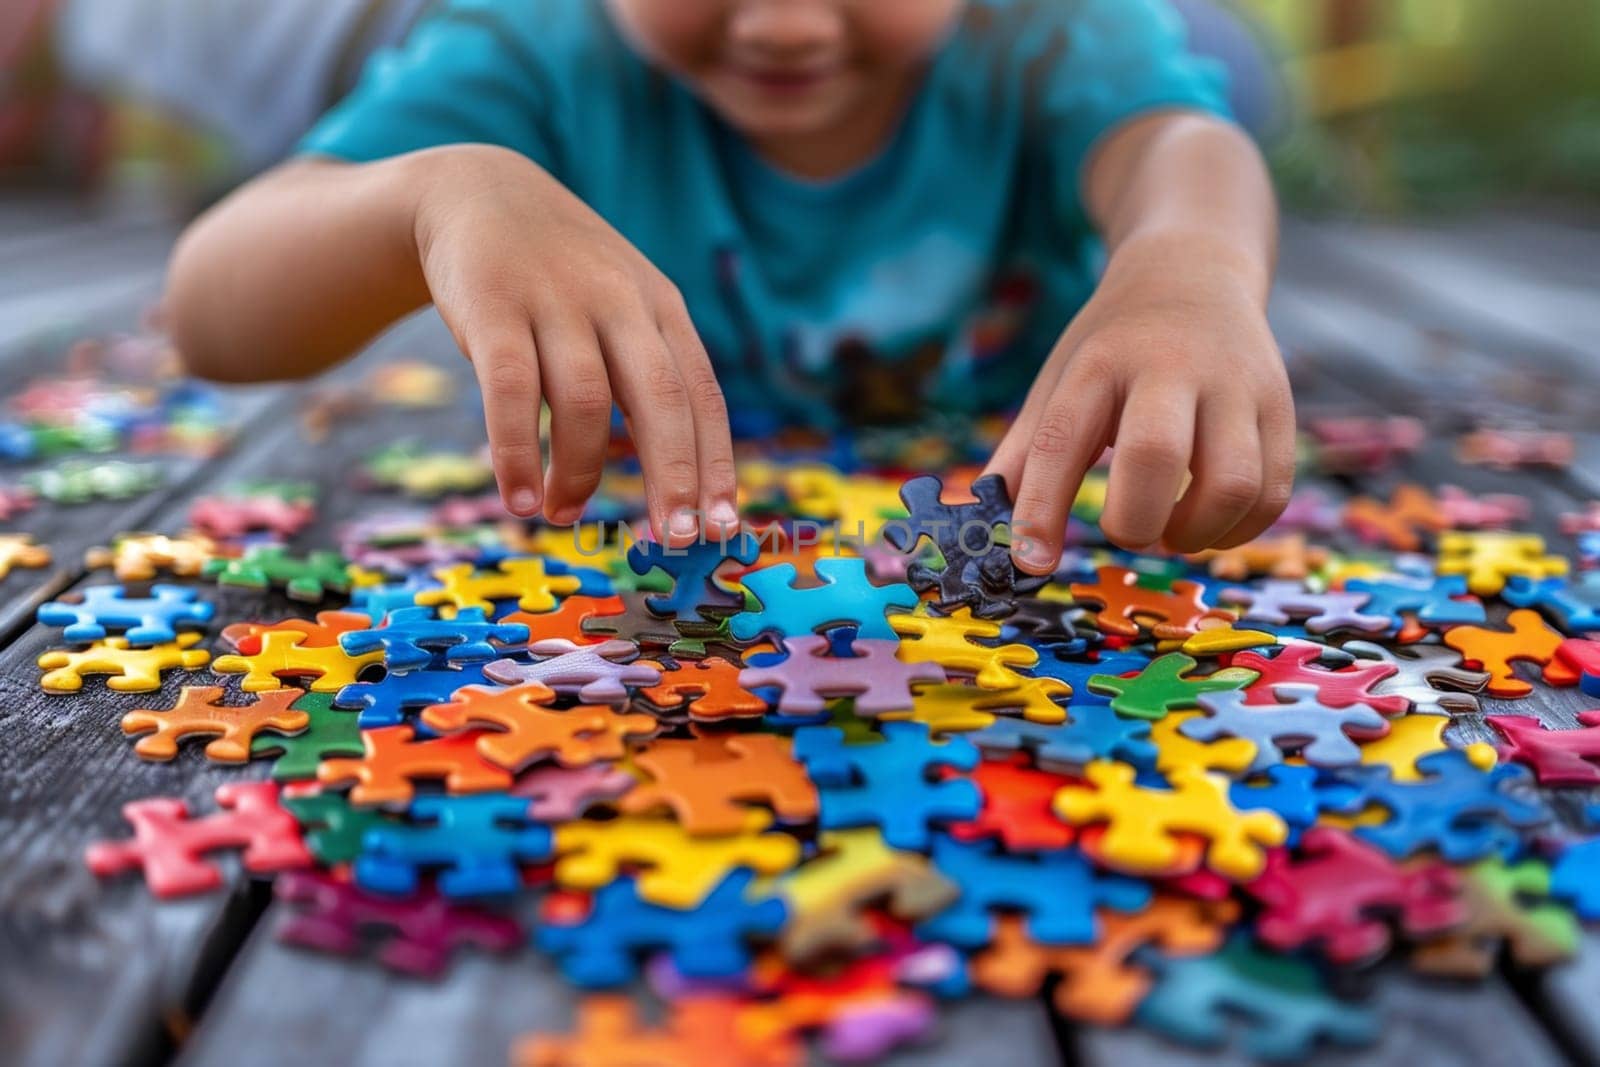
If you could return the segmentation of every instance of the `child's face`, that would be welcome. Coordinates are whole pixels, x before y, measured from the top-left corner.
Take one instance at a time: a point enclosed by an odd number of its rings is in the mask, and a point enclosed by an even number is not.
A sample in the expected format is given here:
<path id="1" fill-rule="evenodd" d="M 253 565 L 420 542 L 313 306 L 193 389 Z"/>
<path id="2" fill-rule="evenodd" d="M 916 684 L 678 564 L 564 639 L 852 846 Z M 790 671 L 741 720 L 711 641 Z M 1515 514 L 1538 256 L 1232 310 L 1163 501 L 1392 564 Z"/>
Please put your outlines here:
<path id="1" fill-rule="evenodd" d="M 898 107 L 906 86 L 938 47 L 965 0 L 607 0 L 613 19 L 625 36 L 646 58 L 687 82 L 723 119 L 746 136 L 757 139 L 813 136 L 849 126 L 857 112 L 877 112 L 887 103 Z"/>

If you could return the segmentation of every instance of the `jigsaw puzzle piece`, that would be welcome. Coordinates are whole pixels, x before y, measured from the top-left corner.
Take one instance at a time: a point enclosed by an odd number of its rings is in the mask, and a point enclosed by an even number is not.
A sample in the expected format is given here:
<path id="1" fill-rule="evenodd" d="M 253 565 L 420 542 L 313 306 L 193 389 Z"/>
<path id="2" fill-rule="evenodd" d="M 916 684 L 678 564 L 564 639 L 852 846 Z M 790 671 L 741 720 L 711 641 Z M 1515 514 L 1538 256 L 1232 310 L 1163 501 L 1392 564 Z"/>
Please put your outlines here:
<path id="1" fill-rule="evenodd" d="M 139 738 L 135 745 L 136 754 L 149 760 L 166 761 L 177 757 L 180 740 L 190 736 L 212 736 L 204 751 L 208 760 L 223 763 L 244 763 L 250 758 L 256 741 L 273 744 L 272 733 L 282 737 L 303 732 L 310 724 L 310 715 L 293 707 L 304 691 L 297 689 L 284 689 L 261 692 L 253 703 L 242 705 L 223 705 L 224 688 L 215 686 L 184 686 L 174 707 L 163 710 L 133 710 L 122 717 L 121 726 L 124 735 Z"/>
<path id="2" fill-rule="evenodd" d="M 221 811 L 205 817 L 193 818 L 182 799 L 150 798 L 125 804 L 122 815 L 134 829 L 133 839 L 94 843 L 85 853 L 86 864 L 96 876 L 106 877 L 139 867 L 151 892 L 162 898 L 196 894 L 223 886 L 222 871 L 202 857 L 219 849 L 241 849 L 242 866 L 251 873 L 264 874 L 310 866 L 313 858 L 301 839 L 299 826 L 293 815 L 280 805 L 275 783 L 228 783 L 217 788 L 215 798 Z"/>

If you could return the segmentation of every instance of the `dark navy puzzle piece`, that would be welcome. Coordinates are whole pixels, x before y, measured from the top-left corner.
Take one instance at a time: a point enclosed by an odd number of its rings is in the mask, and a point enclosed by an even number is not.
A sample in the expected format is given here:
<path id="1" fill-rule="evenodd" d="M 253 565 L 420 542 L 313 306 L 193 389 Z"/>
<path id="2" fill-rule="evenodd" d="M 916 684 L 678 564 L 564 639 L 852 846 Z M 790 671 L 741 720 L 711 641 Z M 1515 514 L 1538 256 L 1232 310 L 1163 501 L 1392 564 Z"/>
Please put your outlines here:
<path id="1" fill-rule="evenodd" d="M 697 623 L 710 616 L 734 614 L 745 606 L 745 597 L 740 590 L 723 587 L 714 579 L 717 569 L 732 560 L 749 567 L 759 558 L 760 546 L 753 534 L 743 532 L 728 541 L 701 541 L 682 548 L 670 548 L 657 542 L 639 542 L 630 547 L 626 557 L 629 567 L 637 575 L 644 576 L 658 569 L 673 578 L 673 589 L 669 595 L 650 595 L 645 598 L 646 607 L 657 616 Z"/>
<path id="2" fill-rule="evenodd" d="M 929 475 L 908 480 L 899 491 L 910 518 L 886 523 L 881 534 L 895 549 L 908 554 L 924 536 L 931 540 L 943 558 L 943 565 L 936 568 L 915 560 L 907 571 L 910 584 L 919 591 L 938 589 L 937 607 L 947 610 L 966 604 L 978 618 L 1002 618 L 1013 612 L 1015 597 L 1037 591 L 1049 582 L 1049 576 L 1029 576 L 1017 570 L 1010 557 L 1012 502 L 1000 475 L 986 475 L 971 484 L 975 502 L 948 505 L 940 498 L 944 487 L 938 477 Z"/>

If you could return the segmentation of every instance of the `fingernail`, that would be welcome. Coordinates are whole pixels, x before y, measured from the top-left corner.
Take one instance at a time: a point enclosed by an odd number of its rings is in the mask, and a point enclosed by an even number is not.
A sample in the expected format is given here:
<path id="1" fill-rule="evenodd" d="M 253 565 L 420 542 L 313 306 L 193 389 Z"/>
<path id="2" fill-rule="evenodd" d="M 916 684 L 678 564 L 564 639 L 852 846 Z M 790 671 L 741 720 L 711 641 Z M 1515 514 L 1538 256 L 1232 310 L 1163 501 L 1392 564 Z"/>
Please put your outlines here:
<path id="1" fill-rule="evenodd" d="M 531 489 L 524 487 L 513 491 L 510 502 L 512 511 L 516 514 L 525 516 L 535 513 L 539 506 L 540 499 L 538 494 Z"/>
<path id="2" fill-rule="evenodd" d="M 738 525 L 739 520 L 736 511 L 731 503 L 724 501 L 714 503 L 710 510 L 710 516 L 712 520 L 718 527 L 730 531 Z"/>
<path id="3" fill-rule="evenodd" d="M 582 509 L 568 505 L 552 512 L 549 517 L 552 522 L 561 525 L 567 525 L 575 522 L 581 517 Z"/>
<path id="4" fill-rule="evenodd" d="M 1055 562 L 1055 555 L 1048 546 L 1041 543 L 1033 543 L 1024 547 L 1019 558 L 1029 568 L 1042 571 L 1053 567 Z"/>
<path id="5" fill-rule="evenodd" d="M 678 509 L 669 515 L 668 526 L 668 532 L 675 537 L 692 538 L 698 533 L 698 524 L 693 512 L 687 509 Z"/>

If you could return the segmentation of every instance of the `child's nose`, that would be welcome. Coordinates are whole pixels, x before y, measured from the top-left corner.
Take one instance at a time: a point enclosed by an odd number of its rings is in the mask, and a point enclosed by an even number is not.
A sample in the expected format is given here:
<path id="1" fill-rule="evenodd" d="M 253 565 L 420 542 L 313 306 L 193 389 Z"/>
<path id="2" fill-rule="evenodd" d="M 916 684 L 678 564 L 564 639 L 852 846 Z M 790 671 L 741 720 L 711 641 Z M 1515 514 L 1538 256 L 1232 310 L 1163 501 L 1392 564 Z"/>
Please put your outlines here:
<path id="1" fill-rule="evenodd" d="M 730 37 L 735 46 L 773 53 L 802 54 L 821 50 L 836 43 L 843 35 L 846 21 L 838 0 L 746 0 L 738 4 L 729 25 Z"/>

